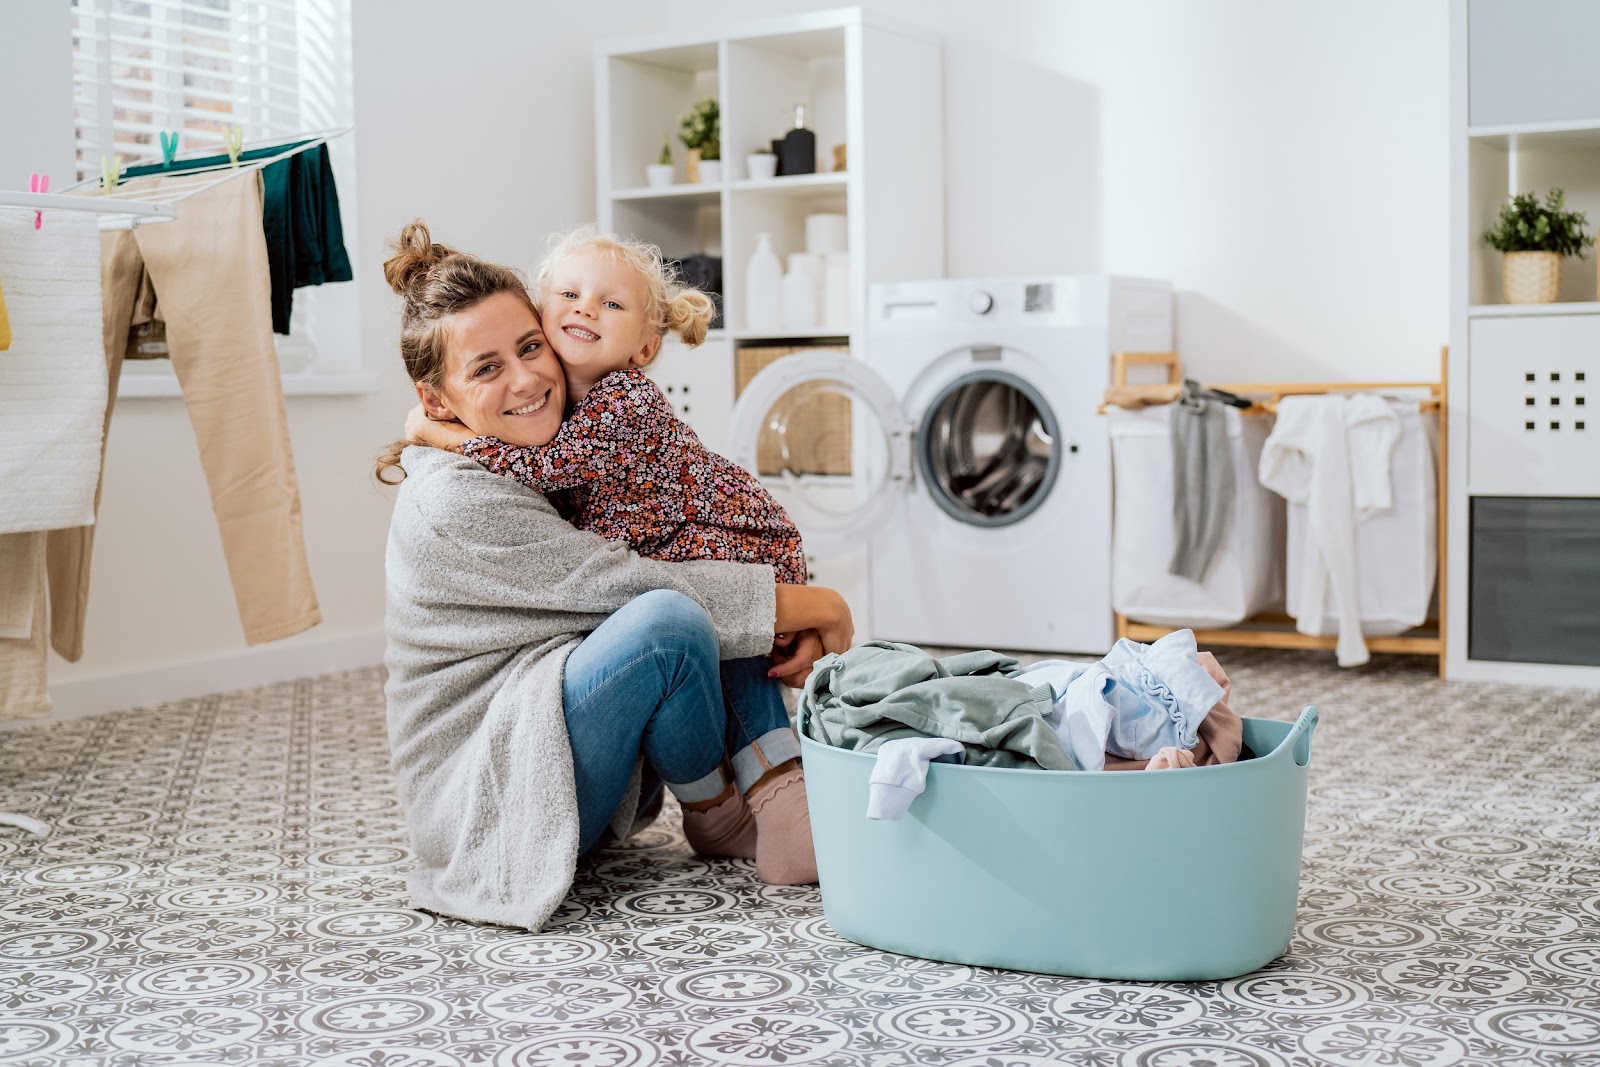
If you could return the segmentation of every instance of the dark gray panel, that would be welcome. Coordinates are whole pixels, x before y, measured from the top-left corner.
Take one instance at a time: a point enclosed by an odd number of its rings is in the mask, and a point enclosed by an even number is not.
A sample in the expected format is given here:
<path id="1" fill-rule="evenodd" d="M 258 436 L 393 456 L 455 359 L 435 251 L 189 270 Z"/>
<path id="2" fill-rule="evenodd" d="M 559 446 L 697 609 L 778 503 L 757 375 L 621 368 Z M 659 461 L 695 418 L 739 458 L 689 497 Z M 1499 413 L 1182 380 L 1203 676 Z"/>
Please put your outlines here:
<path id="1" fill-rule="evenodd" d="M 1600 666 L 1600 499 L 1480 497 L 1472 499 L 1468 654 L 1471 659 Z"/>
<path id="2" fill-rule="evenodd" d="M 1469 125 L 1478 126 L 1600 118 L 1600 4 L 1592 0 L 1470 0 L 1468 7 Z"/>

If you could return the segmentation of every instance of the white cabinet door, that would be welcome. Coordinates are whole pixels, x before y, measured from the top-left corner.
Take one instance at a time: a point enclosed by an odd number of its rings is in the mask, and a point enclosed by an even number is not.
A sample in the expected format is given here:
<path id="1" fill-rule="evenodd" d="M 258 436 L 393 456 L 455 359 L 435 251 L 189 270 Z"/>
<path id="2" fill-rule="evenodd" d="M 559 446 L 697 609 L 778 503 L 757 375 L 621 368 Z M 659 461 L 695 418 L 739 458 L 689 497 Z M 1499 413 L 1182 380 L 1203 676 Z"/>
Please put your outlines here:
<path id="1" fill-rule="evenodd" d="M 728 453 L 728 423 L 734 404 L 733 346 L 725 339 L 711 340 L 693 349 L 669 337 L 663 344 L 662 350 L 646 370 L 646 374 L 662 389 L 677 415 L 694 430 L 708 450 L 723 455 Z"/>
<path id="2" fill-rule="evenodd" d="M 1600 119 L 1600 63 L 1595 60 L 1600 34 L 1600 4 L 1585 0 L 1473 0 L 1468 6 L 1469 76 L 1469 125 L 1483 126 Z"/>
<path id="3" fill-rule="evenodd" d="M 1600 496 L 1600 337 L 1600 315 L 1543 315 L 1480 318 L 1470 324 L 1467 475 L 1469 492 L 1475 495 L 1554 496 Z"/>

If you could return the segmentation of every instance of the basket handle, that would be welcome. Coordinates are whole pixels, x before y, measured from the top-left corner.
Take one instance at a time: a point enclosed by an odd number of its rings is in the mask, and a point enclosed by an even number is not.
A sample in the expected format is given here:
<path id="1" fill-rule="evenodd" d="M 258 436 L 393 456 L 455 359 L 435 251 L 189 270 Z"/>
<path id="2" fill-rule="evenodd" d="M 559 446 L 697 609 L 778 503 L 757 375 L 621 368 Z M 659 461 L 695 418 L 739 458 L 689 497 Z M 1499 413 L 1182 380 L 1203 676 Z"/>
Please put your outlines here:
<path id="1" fill-rule="evenodd" d="M 1319 720 L 1319 710 L 1314 704 L 1305 707 L 1287 735 L 1284 744 L 1293 746 L 1292 755 L 1295 763 L 1302 768 L 1309 764 L 1312 733 Z"/>

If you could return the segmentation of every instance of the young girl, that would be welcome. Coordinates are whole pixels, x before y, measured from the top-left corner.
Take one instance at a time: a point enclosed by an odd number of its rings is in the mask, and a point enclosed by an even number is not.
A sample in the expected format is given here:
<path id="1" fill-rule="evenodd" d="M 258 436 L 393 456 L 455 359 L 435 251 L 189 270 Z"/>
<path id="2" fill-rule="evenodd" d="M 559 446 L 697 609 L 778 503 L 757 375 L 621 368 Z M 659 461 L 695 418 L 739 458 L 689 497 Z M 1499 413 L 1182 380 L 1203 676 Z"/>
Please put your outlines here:
<path id="1" fill-rule="evenodd" d="M 562 511 L 576 526 L 626 543 L 642 555 L 664 561 L 711 559 L 771 564 L 782 583 L 805 584 L 805 564 L 800 534 L 781 507 L 749 472 L 705 448 L 693 430 L 677 418 L 659 388 L 641 372 L 656 356 L 668 331 L 693 347 L 703 340 L 715 310 L 709 296 L 679 284 L 656 246 L 580 228 L 559 241 L 540 268 L 535 285 L 545 339 L 565 366 L 570 412 L 554 440 L 542 447 L 515 447 L 492 437 L 475 437 L 458 423 L 433 421 L 420 406 L 406 424 L 411 439 L 458 452 L 543 494 L 566 489 Z"/>

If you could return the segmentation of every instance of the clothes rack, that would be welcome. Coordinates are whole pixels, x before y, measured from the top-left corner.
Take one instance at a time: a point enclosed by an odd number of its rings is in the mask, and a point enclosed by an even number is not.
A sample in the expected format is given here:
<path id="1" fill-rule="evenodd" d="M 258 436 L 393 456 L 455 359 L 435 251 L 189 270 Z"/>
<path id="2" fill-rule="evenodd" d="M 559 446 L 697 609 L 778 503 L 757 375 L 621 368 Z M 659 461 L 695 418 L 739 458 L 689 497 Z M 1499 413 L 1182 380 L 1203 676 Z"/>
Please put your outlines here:
<path id="1" fill-rule="evenodd" d="M 1447 574 L 1446 471 L 1448 347 L 1440 352 L 1440 373 L 1438 381 L 1303 383 L 1206 383 L 1209 387 L 1237 394 L 1255 401 L 1241 415 L 1275 414 L 1278 402 L 1287 396 L 1356 392 L 1419 392 L 1418 409 L 1438 414 L 1437 493 L 1437 576 Z M 1098 411 L 1103 414 L 1108 406 L 1137 407 L 1176 401 L 1182 389 L 1179 359 L 1175 352 L 1120 352 L 1113 355 L 1112 382 Z M 1194 631 L 1201 645 L 1291 649 L 1334 649 L 1337 637 L 1299 634 L 1293 618 L 1283 613 L 1261 613 L 1231 627 Z M 1366 636 L 1365 643 L 1370 652 L 1420 654 L 1438 657 L 1439 678 L 1445 677 L 1446 619 L 1446 586 L 1436 577 L 1438 611 L 1435 622 L 1395 636 Z M 1135 622 L 1118 612 L 1115 616 L 1117 637 L 1149 642 L 1170 633 L 1173 628 Z M 1131 368 L 1152 367 L 1163 372 L 1163 382 L 1129 383 Z"/>
<path id="2" fill-rule="evenodd" d="M 183 169 L 184 161 L 217 156 L 222 150 L 209 149 L 172 160 L 173 175 L 156 188 L 129 188 L 125 185 L 134 178 L 120 178 L 117 186 L 108 191 L 101 189 L 102 179 L 93 176 L 71 186 L 56 199 L 102 202 L 127 205 L 130 210 L 120 211 L 109 208 L 85 208 L 100 211 L 113 217 L 100 223 L 103 230 L 126 229 L 144 222 L 177 217 L 175 205 L 214 186 L 320 146 L 351 131 L 354 127 L 343 127 L 286 138 L 276 138 L 244 144 L 239 151 L 250 152 L 280 147 L 281 151 L 238 163 L 224 162 L 193 169 Z M 135 167 L 159 164 L 162 157 L 152 156 L 130 160 L 124 166 Z"/>

